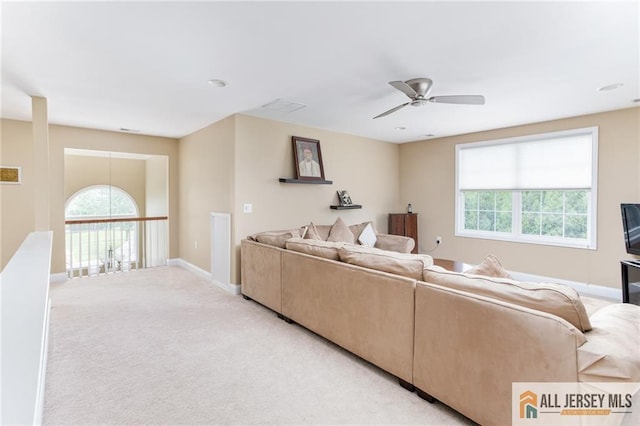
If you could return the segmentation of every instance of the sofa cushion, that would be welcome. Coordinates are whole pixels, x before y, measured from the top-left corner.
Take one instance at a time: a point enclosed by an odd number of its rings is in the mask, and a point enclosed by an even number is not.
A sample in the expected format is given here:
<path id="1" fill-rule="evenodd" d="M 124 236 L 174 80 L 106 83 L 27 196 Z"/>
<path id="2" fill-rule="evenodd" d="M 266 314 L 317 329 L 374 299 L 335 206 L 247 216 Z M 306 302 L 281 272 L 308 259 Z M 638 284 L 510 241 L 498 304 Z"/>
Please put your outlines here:
<path id="1" fill-rule="evenodd" d="M 358 236 L 358 242 L 364 246 L 369 247 L 374 247 L 377 240 L 377 238 L 372 226 L 370 222 L 366 226 Z"/>
<path id="2" fill-rule="evenodd" d="M 583 332 L 591 329 L 591 324 L 585 308 L 577 292 L 572 288 L 561 284 L 545 283 L 527 283 L 505 278 L 496 278 L 453 272 L 437 266 L 430 266 L 425 269 L 423 275 L 424 281 L 472 293 L 494 298 L 526 307 L 553 314 L 566 320 Z"/>
<path id="3" fill-rule="evenodd" d="M 593 314 L 604 307 L 616 302 L 588 296 L 582 295 L 581 294 L 580 298 L 584 305 L 588 315 L 591 320 Z"/>
<path id="4" fill-rule="evenodd" d="M 250 240 L 267 244 L 276 245 L 270 243 L 281 239 L 276 237 L 286 238 L 299 237 L 301 236 L 299 227 L 294 229 L 286 230 L 266 231 L 253 234 L 246 238 Z M 259 240 L 262 239 L 262 241 Z"/>
<path id="5" fill-rule="evenodd" d="M 346 243 L 355 244 L 356 240 L 356 237 L 353 233 L 340 217 L 338 217 L 335 222 L 330 231 L 328 236 L 327 241 L 334 242 L 342 242 Z"/>
<path id="6" fill-rule="evenodd" d="M 640 382 L 640 306 L 624 303 L 617 303 L 605 306 L 592 315 L 591 320 L 593 326 L 592 330 L 585 334 L 587 341 L 578 350 L 578 362 L 579 380 L 588 382 L 595 381 L 619 381 Z"/>
<path id="7" fill-rule="evenodd" d="M 304 239 L 319 240 L 324 240 L 319 234 L 319 233 L 316 226 L 312 221 L 307 227 L 307 229 L 304 235 Z"/>
<path id="8" fill-rule="evenodd" d="M 469 274 L 473 274 L 486 276 L 491 277 L 512 278 L 510 274 L 504 269 L 499 261 L 496 256 L 489 254 L 491 255 L 486 256 L 481 263 L 463 272 Z"/>
<path id="9" fill-rule="evenodd" d="M 341 261 L 348 263 L 381 271 L 395 274 L 418 280 L 422 278 L 423 269 L 433 263 L 431 256 L 425 255 L 393 252 L 370 247 L 345 245 L 337 250 Z"/>
<path id="10" fill-rule="evenodd" d="M 334 260 L 339 260 L 338 249 L 345 244 L 341 242 L 332 242 L 312 239 L 292 238 L 286 241 L 286 249 L 303 253 L 329 259 Z"/>
<path id="11" fill-rule="evenodd" d="M 286 243 L 290 238 L 299 237 L 299 234 L 294 235 L 293 231 L 280 234 L 260 234 L 256 237 L 258 242 L 262 243 L 267 244 L 281 248 L 286 248 Z"/>

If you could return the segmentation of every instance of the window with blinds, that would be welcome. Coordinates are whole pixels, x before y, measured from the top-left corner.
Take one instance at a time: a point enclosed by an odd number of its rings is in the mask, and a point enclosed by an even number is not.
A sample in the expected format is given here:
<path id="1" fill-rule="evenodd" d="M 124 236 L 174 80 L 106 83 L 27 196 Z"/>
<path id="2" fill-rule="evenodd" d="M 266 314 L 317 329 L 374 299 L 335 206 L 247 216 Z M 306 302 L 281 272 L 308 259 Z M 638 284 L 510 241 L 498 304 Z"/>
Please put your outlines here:
<path id="1" fill-rule="evenodd" d="M 596 249 L 597 127 L 516 138 L 456 145 L 456 235 L 463 236 Z"/>

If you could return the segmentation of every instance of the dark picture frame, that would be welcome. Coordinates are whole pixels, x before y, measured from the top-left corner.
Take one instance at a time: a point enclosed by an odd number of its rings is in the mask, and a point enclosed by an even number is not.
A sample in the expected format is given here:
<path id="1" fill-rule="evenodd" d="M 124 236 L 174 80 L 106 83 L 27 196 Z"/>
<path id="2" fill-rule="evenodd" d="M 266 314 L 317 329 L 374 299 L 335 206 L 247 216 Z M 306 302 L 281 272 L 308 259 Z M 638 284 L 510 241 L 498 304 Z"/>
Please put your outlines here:
<path id="1" fill-rule="evenodd" d="M 296 172 L 296 178 L 300 180 L 323 181 L 325 180 L 324 170 L 319 140 L 312 139 L 296 136 L 292 136 L 292 144 L 294 155 L 294 165 Z"/>

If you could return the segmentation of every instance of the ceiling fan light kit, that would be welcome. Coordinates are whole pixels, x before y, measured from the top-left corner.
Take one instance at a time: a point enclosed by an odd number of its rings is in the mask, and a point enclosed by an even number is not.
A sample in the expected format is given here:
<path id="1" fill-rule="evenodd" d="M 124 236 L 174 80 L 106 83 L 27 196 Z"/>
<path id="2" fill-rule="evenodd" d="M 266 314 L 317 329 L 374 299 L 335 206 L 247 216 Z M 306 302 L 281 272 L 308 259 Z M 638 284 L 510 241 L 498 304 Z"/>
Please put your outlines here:
<path id="1" fill-rule="evenodd" d="M 405 81 L 391 81 L 389 84 L 409 97 L 410 101 L 395 107 L 376 116 L 374 119 L 386 116 L 408 105 L 416 107 L 425 105 L 427 102 L 438 103 L 460 104 L 473 105 L 482 105 L 486 102 L 484 96 L 480 95 L 457 95 L 435 96 L 427 97 L 433 85 L 433 81 L 428 78 L 416 78 Z"/>

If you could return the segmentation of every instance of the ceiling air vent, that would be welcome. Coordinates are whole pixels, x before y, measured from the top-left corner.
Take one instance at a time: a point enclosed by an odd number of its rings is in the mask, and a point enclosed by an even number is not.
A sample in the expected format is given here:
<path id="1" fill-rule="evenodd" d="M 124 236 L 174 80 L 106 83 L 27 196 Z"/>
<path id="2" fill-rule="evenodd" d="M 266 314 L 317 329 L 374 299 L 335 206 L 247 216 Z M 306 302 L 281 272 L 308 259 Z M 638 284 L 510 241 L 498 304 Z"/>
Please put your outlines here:
<path id="1" fill-rule="evenodd" d="M 276 99 L 276 100 L 261 106 L 263 108 L 276 111 L 280 111 L 290 113 L 299 109 L 306 108 L 306 105 L 298 103 L 287 101 L 283 99 Z"/>

